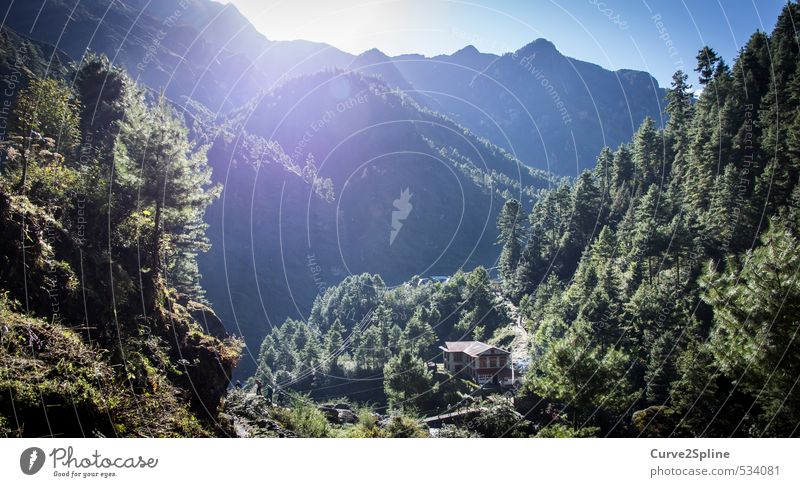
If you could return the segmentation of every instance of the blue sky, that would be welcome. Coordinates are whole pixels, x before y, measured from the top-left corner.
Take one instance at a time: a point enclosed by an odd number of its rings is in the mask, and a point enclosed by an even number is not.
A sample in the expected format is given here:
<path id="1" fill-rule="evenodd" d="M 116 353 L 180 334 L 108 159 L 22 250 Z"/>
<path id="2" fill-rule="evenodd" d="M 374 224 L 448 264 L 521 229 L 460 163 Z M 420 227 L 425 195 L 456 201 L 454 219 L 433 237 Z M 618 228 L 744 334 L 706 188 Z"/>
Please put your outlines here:
<path id="1" fill-rule="evenodd" d="M 484 52 L 502 53 L 514 50 L 541 36 L 551 40 L 563 54 L 612 69 L 629 68 L 649 71 L 666 87 L 675 69 L 684 69 L 697 84 L 693 71 L 697 50 L 705 44 L 711 45 L 731 64 L 738 50 L 756 28 L 770 32 L 785 0 L 475 0 L 466 1 L 446 0 L 230 0 L 270 39 L 280 40 L 303 39 L 325 42 L 345 51 L 357 54 L 374 47 L 390 55 L 417 53 L 428 55 L 451 53 L 471 43 Z"/>

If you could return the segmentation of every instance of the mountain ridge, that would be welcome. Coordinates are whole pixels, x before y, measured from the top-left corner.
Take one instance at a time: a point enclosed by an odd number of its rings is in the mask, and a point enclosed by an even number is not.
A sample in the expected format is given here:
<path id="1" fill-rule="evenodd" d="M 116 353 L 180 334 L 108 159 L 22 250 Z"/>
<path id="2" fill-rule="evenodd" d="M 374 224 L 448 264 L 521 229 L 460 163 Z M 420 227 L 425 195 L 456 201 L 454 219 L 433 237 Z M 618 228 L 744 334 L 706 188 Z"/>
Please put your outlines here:
<path id="1" fill-rule="evenodd" d="M 109 5 L 101 0 L 51 0 L 40 7 L 3 0 L 9 26 L 34 38 L 57 45 L 75 59 L 81 59 L 87 47 L 106 54 L 147 85 L 182 103 L 192 98 L 216 112 L 228 113 L 295 77 L 326 69 L 352 69 L 382 76 L 392 87 L 407 91 L 419 101 L 514 152 L 527 165 L 571 176 L 593 165 L 594 156 L 604 144 L 614 146 L 628 139 L 645 115 L 660 121 L 660 100 L 664 94 L 650 74 L 631 70 L 609 71 L 603 67 L 563 56 L 549 40 L 538 38 L 511 53 L 501 55 L 485 53 L 467 45 L 453 53 L 427 57 L 416 54 L 388 56 L 375 48 L 355 56 L 327 44 L 302 40 L 276 41 L 258 31 L 233 5 L 204 0 L 149 2 L 141 0 L 123 0 Z M 575 121 L 574 128 L 560 122 L 545 98 L 554 86 Z M 542 71 L 548 85 L 532 90 L 542 83 L 539 74 L 524 74 L 533 54 Z M 610 101 L 616 98 L 630 98 L 630 102 L 619 106 Z M 497 120 L 511 125 L 498 130 Z M 618 115 L 620 111 L 630 114 L 628 121 Z M 604 100 L 593 106 L 594 98 Z M 382 63 L 367 62 L 372 57 Z"/>

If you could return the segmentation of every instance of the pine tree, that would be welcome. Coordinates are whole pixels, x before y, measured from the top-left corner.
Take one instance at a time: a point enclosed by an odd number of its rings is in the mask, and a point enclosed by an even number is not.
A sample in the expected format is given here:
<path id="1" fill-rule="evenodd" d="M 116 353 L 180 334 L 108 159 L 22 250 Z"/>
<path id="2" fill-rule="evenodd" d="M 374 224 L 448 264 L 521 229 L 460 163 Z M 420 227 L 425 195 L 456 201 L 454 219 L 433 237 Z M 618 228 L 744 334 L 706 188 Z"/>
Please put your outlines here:
<path id="1" fill-rule="evenodd" d="M 713 307 L 715 325 L 711 340 L 715 360 L 725 374 L 733 379 L 743 391 L 753 395 L 759 412 L 759 429 L 754 434 L 786 434 L 794 430 L 800 419 L 800 390 L 795 386 L 800 370 L 800 341 L 797 336 L 798 330 L 797 316 L 800 316 L 800 281 L 796 280 L 800 264 L 800 247 L 797 233 L 792 229 L 797 227 L 797 215 L 791 213 L 772 220 L 768 229 L 761 238 L 762 246 L 748 253 L 747 258 L 728 260 L 729 269 L 722 273 L 716 273 L 710 265 L 704 280 L 706 291 L 702 298 Z"/>
<path id="2" fill-rule="evenodd" d="M 798 42 L 795 23 L 800 13 L 800 6 L 788 2 L 778 19 L 775 29 L 770 37 L 771 75 L 769 81 L 769 89 L 765 95 L 759 113 L 758 125 L 761 129 L 761 148 L 768 161 L 764 172 L 759 179 L 756 194 L 757 202 L 768 205 L 768 213 L 774 213 L 775 209 L 786 203 L 800 175 L 800 161 L 792 157 L 789 147 L 789 131 L 798 111 L 798 89 L 800 82 L 796 79 L 800 70 L 798 66 Z"/>
<path id="3" fill-rule="evenodd" d="M 81 100 L 80 126 L 83 140 L 81 152 L 95 151 L 99 159 L 105 164 L 110 164 L 110 159 L 119 130 L 119 125 L 123 118 L 128 104 L 132 102 L 130 98 L 133 87 L 133 82 L 122 69 L 112 65 L 106 56 L 89 53 L 82 60 L 75 77 L 75 86 Z"/>
<path id="4" fill-rule="evenodd" d="M 328 331 L 325 336 L 324 351 L 324 355 L 323 359 L 327 366 L 328 372 L 337 373 L 339 370 L 338 361 L 339 355 L 343 354 L 343 349 L 344 343 L 343 336 L 345 329 L 340 320 L 337 319 L 332 327 Z"/>
<path id="5" fill-rule="evenodd" d="M 635 170 L 635 187 L 638 194 L 646 192 L 650 185 L 659 181 L 662 169 L 662 161 L 660 156 L 662 149 L 654 123 L 651 118 L 646 117 L 637 131 L 634 136 L 633 151 L 633 159 Z"/>
<path id="6" fill-rule="evenodd" d="M 499 216 L 497 225 L 499 233 L 498 242 L 503 245 L 499 264 L 499 268 L 504 290 L 509 293 L 512 289 L 516 270 L 521 254 L 522 248 L 521 238 L 523 234 L 524 213 L 518 201 L 514 199 L 509 199 L 504 205 Z"/>
<path id="7" fill-rule="evenodd" d="M 676 155 L 676 158 L 685 157 L 688 147 L 688 130 L 692 115 L 693 109 L 693 97 L 690 90 L 692 86 L 687 83 L 688 76 L 680 70 L 673 74 L 671 86 L 666 95 L 667 106 L 665 110 L 669 118 L 667 122 L 666 129 L 668 136 L 672 139 L 673 145 L 672 149 Z"/>
<path id="8" fill-rule="evenodd" d="M 526 243 L 516 270 L 513 283 L 513 288 L 510 293 L 513 300 L 517 302 L 524 296 L 533 292 L 536 288 L 543 276 L 546 266 L 541 257 L 541 251 L 539 247 L 539 239 L 531 231 L 531 235 Z"/>
<path id="9" fill-rule="evenodd" d="M 157 107 L 151 111 L 130 112 L 121 130 L 120 139 L 127 149 L 127 157 L 140 166 L 140 203 L 145 214 L 152 217 L 152 224 L 147 247 L 150 279 L 150 285 L 145 288 L 145 303 L 152 312 L 158 305 L 158 289 L 162 284 L 173 285 L 186 292 L 193 293 L 199 288 L 199 273 L 185 273 L 182 266 L 175 264 L 185 260 L 193 261 L 197 253 L 206 251 L 209 245 L 205 234 L 204 211 L 220 191 L 220 187 L 211 185 L 211 171 L 207 164 L 205 148 L 193 148 L 189 141 L 186 128 L 174 114 L 162 96 Z M 175 273 L 170 282 L 165 281 L 167 270 Z M 188 270 L 197 268 L 189 265 Z"/>
<path id="10" fill-rule="evenodd" d="M 613 155 L 610 147 L 604 146 L 601 150 L 597 158 L 596 165 L 593 171 L 593 175 L 602 193 L 602 201 L 604 205 L 608 205 L 612 197 L 612 193 L 614 188 L 613 183 Z"/>
<path id="11" fill-rule="evenodd" d="M 434 388 L 434 383 L 432 374 L 426 367 L 425 363 L 408 349 L 401 351 L 399 355 L 391 359 L 384 368 L 384 388 L 390 405 L 394 408 L 405 410 L 421 410 L 424 403 L 429 397 Z"/>
<path id="12" fill-rule="evenodd" d="M 696 57 L 697 62 L 697 66 L 695 69 L 699 76 L 699 83 L 704 86 L 708 84 L 713 78 L 714 74 L 718 72 L 719 63 L 722 61 L 714 49 L 708 46 L 704 46 L 698 53 Z"/>
<path id="13" fill-rule="evenodd" d="M 435 309 L 429 308 L 425 306 L 419 306 L 414 312 L 412 317 L 407 324 L 403 333 L 403 342 L 412 347 L 415 353 L 423 357 L 430 357 L 433 352 L 433 347 L 437 339 L 433 326 L 439 324 L 440 316 L 439 312 Z"/>
<path id="14" fill-rule="evenodd" d="M 614 417 L 624 412 L 631 404 L 633 393 L 631 385 L 627 380 L 628 358 L 619 350 L 611 349 L 606 353 L 602 353 L 599 347 L 593 345 L 589 333 L 589 327 L 586 323 L 577 322 L 567 335 L 550 346 L 540 360 L 536 361 L 534 368 L 526 378 L 526 387 L 542 397 L 546 397 L 563 404 L 573 430 L 577 430 L 585 424 L 596 422 L 598 413 L 604 413 Z"/>
<path id="15" fill-rule="evenodd" d="M 738 250 L 752 241 L 752 236 L 743 235 L 739 228 L 748 228 L 741 225 L 747 217 L 745 205 L 750 204 L 744 201 L 738 190 L 740 174 L 739 170 L 733 165 L 728 165 L 725 169 L 724 173 L 716 178 L 711 194 L 708 212 L 704 216 L 703 224 L 705 237 L 708 243 L 708 247 L 719 257 L 728 250 Z"/>
<path id="16" fill-rule="evenodd" d="M 677 372 L 675 363 L 680 350 L 676 344 L 676 336 L 669 330 L 657 337 L 649 350 L 649 358 L 644 376 L 646 384 L 646 400 L 652 404 L 662 405 L 668 402 L 670 387 L 677 377 Z"/>

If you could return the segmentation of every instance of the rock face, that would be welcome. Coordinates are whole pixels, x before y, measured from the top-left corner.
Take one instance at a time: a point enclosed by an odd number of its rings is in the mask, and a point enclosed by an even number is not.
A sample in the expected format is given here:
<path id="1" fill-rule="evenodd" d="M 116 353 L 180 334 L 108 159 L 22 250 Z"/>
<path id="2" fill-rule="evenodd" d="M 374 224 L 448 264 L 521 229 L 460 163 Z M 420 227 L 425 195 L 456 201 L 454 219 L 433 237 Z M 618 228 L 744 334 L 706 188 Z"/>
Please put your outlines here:
<path id="1" fill-rule="evenodd" d="M 230 436 L 249 438 L 278 437 L 295 437 L 294 433 L 286 429 L 271 417 L 271 407 L 265 398 L 256 394 L 233 390 L 228 393 L 219 419 L 227 429 Z"/>
<path id="2" fill-rule="evenodd" d="M 117 305 L 109 306 L 107 297 L 109 289 L 97 274 L 104 257 L 76 239 L 44 208 L 32 203 L 26 196 L 14 195 L 0 185 L 0 304 L 4 309 L 0 334 L 17 325 L 38 349 L 29 357 L 28 348 L 18 349 L 4 346 L 5 363 L 35 364 L 10 376 L 4 389 L 13 389 L 18 404 L 26 390 L 33 397 L 47 398 L 48 417 L 59 418 L 60 435 L 75 436 L 87 434 L 79 424 L 92 424 L 93 433 L 105 435 L 184 436 L 204 436 L 214 434 L 217 413 L 241 349 L 239 340 L 226 335 L 221 321 L 209 307 L 169 291 L 158 281 L 154 286 L 157 305 L 144 317 L 125 305 L 131 302 L 121 289 L 116 289 Z M 18 406 L 0 401 L 0 417 L 20 417 L 14 434 L 37 435 L 47 433 L 38 430 L 40 401 L 21 415 Z M 103 412 L 101 397 L 115 404 L 111 411 Z M 76 396 L 91 398 L 75 407 Z M 77 412 L 80 420 L 77 428 L 71 428 L 75 418 Z M 80 264 L 86 272 L 78 276 L 75 271 Z M 114 273 L 119 276 L 125 269 L 116 266 Z M 93 371 L 104 371 L 100 382 Z M 76 371 L 86 371 L 87 377 L 78 376 Z M 130 413 L 140 407 L 145 413 Z M 88 384 L 87 390 L 75 390 Z M 135 288 L 129 295 L 138 295 Z"/>
<path id="3" fill-rule="evenodd" d="M 216 314 L 214 310 L 204 304 L 191 300 L 186 296 L 178 294 L 177 299 L 178 304 L 184 306 L 192 319 L 202 327 L 205 333 L 212 336 L 223 340 L 229 336 L 221 319 Z"/>
<path id="4" fill-rule="evenodd" d="M 78 282 L 75 274 L 68 264 L 63 261 L 65 252 L 58 252 L 61 248 L 70 246 L 71 240 L 59 223 L 44 211 L 29 202 L 26 197 L 12 196 L 4 190 L 0 190 L 0 290 L 7 290 L 10 295 L 25 303 L 31 312 L 43 317 L 70 318 L 78 314 L 73 304 L 77 301 Z"/>
<path id="5" fill-rule="evenodd" d="M 338 404 L 334 406 L 320 406 L 319 409 L 326 417 L 328 421 L 334 424 L 355 424 L 358 420 L 356 413 L 347 405 L 340 405 Z"/>
<path id="6" fill-rule="evenodd" d="M 171 301 L 170 309 L 164 320 L 166 327 L 165 337 L 171 345 L 171 358 L 178 366 L 179 373 L 172 374 L 172 378 L 175 383 L 190 394 L 194 411 L 202 417 L 214 418 L 230 381 L 233 369 L 238 361 L 240 348 L 237 340 L 227 335 L 221 321 L 209 307 L 180 295 L 174 295 L 167 298 Z"/>

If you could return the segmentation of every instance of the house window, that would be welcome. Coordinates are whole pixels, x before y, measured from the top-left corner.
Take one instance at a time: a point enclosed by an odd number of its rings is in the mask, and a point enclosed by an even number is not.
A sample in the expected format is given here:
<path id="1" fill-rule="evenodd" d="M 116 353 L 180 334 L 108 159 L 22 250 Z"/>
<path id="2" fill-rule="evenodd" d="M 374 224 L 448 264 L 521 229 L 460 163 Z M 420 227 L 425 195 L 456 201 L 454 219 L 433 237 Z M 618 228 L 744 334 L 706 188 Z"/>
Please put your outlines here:
<path id="1" fill-rule="evenodd" d="M 486 368 L 487 366 L 487 358 L 485 357 L 481 357 L 480 360 L 480 367 L 482 368 Z"/>
<path id="2" fill-rule="evenodd" d="M 489 360 L 489 367 L 492 368 L 496 368 L 497 366 L 496 358 L 494 357 L 490 357 Z"/>
<path id="3" fill-rule="evenodd" d="M 498 367 L 504 367 L 506 364 L 506 357 L 502 356 L 500 357 L 498 357 Z"/>

